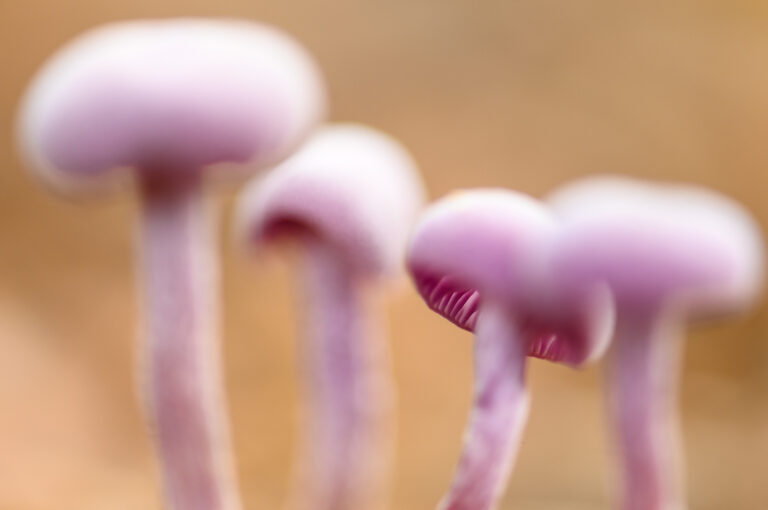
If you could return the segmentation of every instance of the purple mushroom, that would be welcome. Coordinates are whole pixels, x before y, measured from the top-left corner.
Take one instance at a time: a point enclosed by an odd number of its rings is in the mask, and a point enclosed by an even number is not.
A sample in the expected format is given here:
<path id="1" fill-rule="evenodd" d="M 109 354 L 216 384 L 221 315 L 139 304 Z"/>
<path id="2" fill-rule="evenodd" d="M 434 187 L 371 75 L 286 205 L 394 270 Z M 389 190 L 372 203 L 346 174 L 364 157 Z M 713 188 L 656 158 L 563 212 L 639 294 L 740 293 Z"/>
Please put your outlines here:
<path id="1" fill-rule="evenodd" d="M 679 510 L 686 508 L 677 400 L 683 327 L 686 320 L 742 310 L 755 301 L 762 284 L 763 266 L 762 240 L 758 228 L 746 211 L 733 201 L 713 192 L 693 187 L 653 185 L 623 178 L 591 178 L 572 184 L 555 193 L 550 202 L 563 221 L 563 232 L 558 242 L 553 269 L 555 276 L 568 288 L 580 288 L 597 283 L 607 285 L 616 303 L 616 327 L 608 374 L 611 413 L 621 456 L 621 508 L 625 510 Z"/>
<path id="2" fill-rule="evenodd" d="M 559 282 L 550 277 L 548 268 L 558 227 L 554 217 L 544 205 L 528 196 L 505 190 L 477 190 L 454 194 L 432 206 L 417 226 L 412 238 L 407 263 L 417 289 L 430 308 L 459 326 L 475 333 L 474 356 L 475 369 L 474 404 L 459 465 L 450 490 L 439 507 L 444 510 L 484 510 L 494 508 L 506 483 L 519 445 L 529 406 L 529 399 L 524 378 L 527 356 L 533 356 L 572 366 L 578 366 L 599 357 L 606 345 L 612 325 L 612 307 L 606 293 L 598 287 L 566 294 L 559 291 Z"/>
<path id="3" fill-rule="evenodd" d="M 119 23 L 92 30 L 74 41 L 49 60 L 31 84 L 20 114 L 20 142 L 30 165 L 45 182 L 65 191 L 102 190 L 119 176 L 133 177 L 141 202 L 139 253 L 146 311 L 143 381 L 148 417 L 157 445 L 168 506 L 176 510 L 236 510 L 241 507 L 237 493 L 221 376 L 218 330 L 218 282 L 212 218 L 203 196 L 204 181 L 211 177 L 211 165 L 232 163 L 254 168 L 273 163 L 301 141 L 325 110 L 320 75 L 311 59 L 295 41 L 275 29 L 249 22 L 186 19 Z"/>
<path id="4" fill-rule="evenodd" d="M 360 125 L 344 124 L 322 128 L 301 149 L 262 180 L 256 180 L 243 194 L 239 203 L 239 231 L 247 243 L 261 249 L 279 240 L 291 239 L 299 242 L 302 253 L 302 289 L 306 305 L 303 351 L 307 353 L 305 388 L 310 397 L 311 417 L 305 452 L 302 456 L 303 490 L 297 492 L 299 507 L 317 510 L 355 510 L 368 507 L 381 493 L 388 453 L 381 443 L 392 404 L 393 392 L 382 339 L 366 316 L 364 298 L 372 284 L 401 273 L 408 232 L 424 200 L 423 187 L 414 162 L 400 144 L 377 131 Z"/>

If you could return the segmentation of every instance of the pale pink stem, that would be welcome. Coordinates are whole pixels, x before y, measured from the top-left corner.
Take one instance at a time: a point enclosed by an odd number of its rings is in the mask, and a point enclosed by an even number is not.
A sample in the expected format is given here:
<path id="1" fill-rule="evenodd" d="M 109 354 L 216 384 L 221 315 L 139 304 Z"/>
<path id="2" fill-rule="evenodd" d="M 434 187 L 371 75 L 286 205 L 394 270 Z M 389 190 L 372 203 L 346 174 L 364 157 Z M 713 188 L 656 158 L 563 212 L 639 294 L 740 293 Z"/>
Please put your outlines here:
<path id="1" fill-rule="evenodd" d="M 305 343 L 300 350 L 305 353 L 306 390 L 310 413 L 304 456 L 301 467 L 304 471 L 296 503 L 299 508 L 318 510 L 359 510 L 369 507 L 386 482 L 390 444 L 386 436 L 393 404 L 393 389 L 386 350 L 379 337 L 367 323 L 362 283 L 339 253 L 319 240 L 307 241 L 303 294 L 306 300 Z"/>
<path id="2" fill-rule="evenodd" d="M 182 189 L 168 185 L 144 185 L 142 192 L 142 225 L 140 241 L 146 312 L 146 328 L 144 349 L 146 401 L 149 421 L 154 433 L 168 506 L 172 510 L 239 510 L 240 506 L 233 466 L 220 363 L 220 348 L 218 334 L 218 275 L 213 248 L 210 219 L 204 206 L 199 181 Z"/>
<path id="3" fill-rule="evenodd" d="M 681 339 L 675 322 L 669 320 L 662 314 L 654 310 L 633 313 L 621 312 L 617 315 L 616 334 L 608 376 L 608 385 L 610 408 L 618 443 L 620 463 L 620 509 L 625 510 L 681 510 L 686 509 L 683 476 L 683 459 L 678 411 L 678 380 L 681 358 Z"/>
<path id="4" fill-rule="evenodd" d="M 460 461 L 449 492 L 439 506 L 440 510 L 489 510 L 495 508 L 510 476 L 528 414 L 529 398 L 524 382 L 527 346 L 521 337 L 513 315 L 504 308 L 491 303 L 485 303 L 480 311 L 475 334 L 475 392 L 473 408 L 467 430 Z"/>

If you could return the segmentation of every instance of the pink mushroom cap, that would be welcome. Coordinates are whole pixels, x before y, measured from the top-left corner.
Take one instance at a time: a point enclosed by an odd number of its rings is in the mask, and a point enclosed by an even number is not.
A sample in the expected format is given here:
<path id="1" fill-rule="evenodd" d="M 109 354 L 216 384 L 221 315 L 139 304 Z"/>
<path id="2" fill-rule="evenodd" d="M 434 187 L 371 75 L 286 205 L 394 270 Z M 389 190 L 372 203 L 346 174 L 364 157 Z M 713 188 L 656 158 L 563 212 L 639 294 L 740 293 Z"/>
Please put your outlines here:
<path id="1" fill-rule="evenodd" d="M 694 186 L 656 185 L 620 177 L 597 177 L 579 181 L 555 193 L 549 201 L 562 219 L 564 225 L 554 265 L 557 276 L 570 286 L 580 287 L 590 282 L 601 281 L 608 285 L 618 303 L 641 307 L 671 305 L 693 316 L 706 316 L 740 310 L 755 300 L 762 288 L 764 268 L 763 245 L 759 227 L 743 207 L 723 195 Z"/>
<path id="2" fill-rule="evenodd" d="M 424 201 L 425 191 L 415 163 L 402 145 L 383 133 L 361 125 L 351 124 L 337 124 L 320 128 L 298 151 L 263 178 L 255 180 L 244 192 L 238 206 L 238 229 L 240 237 L 259 250 L 277 237 L 311 234 L 336 248 L 352 269 L 373 277 L 392 275 L 401 271 L 409 230 Z"/>
<path id="3" fill-rule="evenodd" d="M 455 193 L 439 201 L 427 211 L 412 237 L 407 264 L 418 290 L 430 308 L 462 328 L 474 331 L 482 300 L 495 299 L 517 315 L 529 346 L 529 355 L 576 366 L 597 358 L 605 349 L 613 323 L 612 307 L 605 294 L 596 290 L 580 299 L 563 299 L 556 290 L 559 283 L 550 277 L 548 266 L 559 227 L 555 218 L 541 202 L 522 194 L 505 190 L 482 189 Z"/>
<path id="4" fill-rule="evenodd" d="M 23 102 L 19 125 L 21 143 L 28 159 L 47 181 L 65 189 L 81 187 L 119 167 L 133 167 L 144 174 L 185 175 L 219 163 L 263 165 L 275 162 L 296 145 L 323 114 L 325 107 L 321 75 L 311 57 L 292 38 L 273 28 L 248 21 L 228 20 L 175 19 L 116 23 L 94 29 L 77 38 L 52 57 L 37 74 Z"/>

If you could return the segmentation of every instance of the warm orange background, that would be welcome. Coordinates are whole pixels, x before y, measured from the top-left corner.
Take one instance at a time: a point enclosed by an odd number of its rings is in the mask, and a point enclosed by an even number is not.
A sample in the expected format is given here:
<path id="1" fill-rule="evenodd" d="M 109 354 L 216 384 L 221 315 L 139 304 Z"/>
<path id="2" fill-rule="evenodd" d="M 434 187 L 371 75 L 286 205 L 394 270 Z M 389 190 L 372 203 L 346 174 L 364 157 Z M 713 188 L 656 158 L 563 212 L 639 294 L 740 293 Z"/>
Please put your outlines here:
<path id="1" fill-rule="evenodd" d="M 599 171 L 697 182 L 725 191 L 750 206 L 764 226 L 768 221 L 768 3 L 758 0 L 647 2 L 520 0 L 453 1 L 398 0 L 303 2 L 296 0 L 0 0 L 0 467 L 0 510 L 76 509 L 151 510 L 161 506 L 152 459 L 135 397 L 133 371 L 137 302 L 132 263 L 135 205 L 131 197 L 80 205 L 57 200 L 27 178 L 15 154 L 12 125 L 18 98 L 33 71 L 54 49 L 84 29 L 111 20 L 148 16 L 213 15 L 243 16 L 269 21 L 293 33 L 313 51 L 325 71 L 331 92 L 332 119 L 368 122 L 401 138 L 421 164 L 432 198 L 458 187 L 499 185 L 540 195 L 573 177 Z M 227 376 L 242 487 L 247 509 L 280 508 L 286 495 L 297 406 L 291 266 L 280 261 L 258 266 L 232 250 L 227 226 L 233 193 L 227 192 L 222 236 Z M 688 345 L 683 396 L 691 510 L 768 509 L 768 311 L 763 304 L 756 314 L 692 331 Z M 470 337 L 432 315 L 409 289 L 389 299 L 390 327 L 400 393 L 399 442 L 392 507 L 399 510 L 432 509 L 453 471 L 470 394 Z M 534 404 L 521 455 L 503 508 L 526 510 L 607 508 L 610 476 L 598 368 L 579 373 L 534 360 L 530 375 Z"/>

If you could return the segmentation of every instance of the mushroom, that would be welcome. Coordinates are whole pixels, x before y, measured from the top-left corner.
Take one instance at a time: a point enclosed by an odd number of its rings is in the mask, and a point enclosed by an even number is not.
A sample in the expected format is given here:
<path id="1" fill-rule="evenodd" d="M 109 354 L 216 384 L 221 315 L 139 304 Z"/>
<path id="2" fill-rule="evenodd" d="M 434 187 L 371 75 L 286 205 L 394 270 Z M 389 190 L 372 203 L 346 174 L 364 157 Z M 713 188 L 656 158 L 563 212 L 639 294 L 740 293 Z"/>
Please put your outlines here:
<path id="1" fill-rule="evenodd" d="M 139 250 L 146 311 L 142 379 L 147 412 L 158 451 L 168 506 L 178 510 L 235 510 L 239 508 L 221 376 L 218 332 L 218 283 L 212 219 L 203 195 L 203 181 L 211 176 L 212 164 L 229 163 L 255 168 L 273 163 L 301 141 L 325 110 L 320 75 L 311 58 L 295 41 L 273 28 L 248 21 L 181 19 L 116 23 L 87 32 L 56 54 L 34 78 L 21 108 L 19 130 L 22 149 L 37 175 L 59 190 L 75 192 L 91 189 L 102 192 L 121 176 L 134 178 L 141 202 Z"/>
<path id="2" fill-rule="evenodd" d="M 563 227 L 552 270 L 565 287 L 578 288 L 599 282 L 608 286 L 616 304 L 616 328 L 607 377 L 611 415 L 621 457 L 621 508 L 628 510 L 678 510 L 686 508 L 677 400 L 682 348 L 682 331 L 685 321 L 744 309 L 756 300 L 762 283 L 763 259 L 761 236 L 758 228 L 745 209 L 722 195 L 696 187 L 649 184 L 625 178 L 599 177 L 577 181 L 552 195 L 550 202 L 562 219 Z"/>
<path id="3" fill-rule="evenodd" d="M 481 189 L 454 194 L 438 202 L 427 211 L 415 229 L 408 254 L 407 264 L 417 289 L 430 308 L 460 327 L 474 332 L 474 403 L 458 468 L 451 487 L 439 507 L 444 510 L 484 510 L 494 508 L 509 476 L 529 410 L 529 399 L 525 381 L 526 356 L 532 356 L 577 367 L 599 357 L 605 347 L 612 325 L 612 308 L 606 293 L 598 288 L 561 293 L 556 281 L 549 277 L 548 266 L 559 227 L 554 217 L 543 204 L 523 194 L 499 189 Z"/>
<path id="4" fill-rule="evenodd" d="M 372 285 L 401 273 L 408 232 L 424 199 L 424 190 L 415 164 L 400 143 L 373 129 L 355 124 L 338 124 L 322 128 L 301 149 L 262 180 L 256 180 L 240 196 L 238 211 L 238 231 L 247 244 L 262 250 L 279 240 L 291 239 L 299 243 L 302 253 L 302 290 L 306 310 L 302 350 L 308 354 L 305 363 L 305 389 L 310 398 L 310 422 L 304 455 L 300 456 L 304 491 L 298 491 L 299 506 L 322 510 L 356 510 L 367 507 L 380 494 L 385 477 L 387 451 L 382 442 L 392 405 L 393 391 L 381 335 L 372 328 L 366 315 L 364 298 Z"/>

